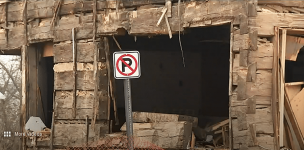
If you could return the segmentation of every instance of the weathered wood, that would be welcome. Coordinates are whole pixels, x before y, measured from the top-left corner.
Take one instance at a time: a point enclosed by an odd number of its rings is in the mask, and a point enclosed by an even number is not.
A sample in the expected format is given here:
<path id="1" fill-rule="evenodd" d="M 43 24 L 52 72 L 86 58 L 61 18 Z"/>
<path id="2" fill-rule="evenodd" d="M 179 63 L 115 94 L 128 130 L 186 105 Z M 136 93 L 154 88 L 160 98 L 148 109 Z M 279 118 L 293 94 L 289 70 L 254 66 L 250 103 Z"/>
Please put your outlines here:
<path id="1" fill-rule="evenodd" d="M 273 44 L 271 43 L 262 43 L 260 42 L 258 46 L 258 50 L 256 51 L 250 51 L 249 50 L 248 59 L 249 64 L 256 62 L 257 64 L 257 69 L 272 69 L 273 67 Z"/>
<path id="2" fill-rule="evenodd" d="M 241 50 L 241 49 L 248 50 L 250 46 L 249 43 L 250 37 L 249 39 L 249 34 L 245 34 L 241 35 L 237 32 L 235 32 L 234 35 L 233 47 L 233 51 L 237 52 Z"/>
<path id="3" fill-rule="evenodd" d="M 256 80 L 256 75 L 257 67 L 257 63 L 256 62 L 254 63 L 250 65 L 249 64 L 248 70 L 247 77 L 246 81 L 249 82 L 255 82 Z"/>
<path id="4" fill-rule="evenodd" d="M 256 107 L 256 108 L 263 107 L 267 107 L 271 105 L 271 97 L 267 97 L 255 96 L 242 101 L 237 100 L 235 93 L 234 95 L 233 93 L 232 98 L 230 101 L 230 106 L 233 107 L 243 106 L 249 106 L 247 105 L 251 102 L 248 101 L 256 101 L 254 102 Z M 248 107 L 247 108 L 245 112 L 249 111 L 248 110 Z M 249 100 L 250 99 L 251 99 L 253 100 Z"/>
<path id="5" fill-rule="evenodd" d="M 248 63 L 248 50 L 240 50 L 240 61 L 239 65 L 242 67 L 247 67 Z"/>
<path id="6" fill-rule="evenodd" d="M 273 1 L 271 0 L 272 1 L 266 0 L 258 0 L 258 4 L 274 4 L 286 6 L 290 6 L 303 7 L 304 5 L 302 1 L 294 1 L 278 0 Z"/>
<path id="7" fill-rule="evenodd" d="M 211 1 L 213 2 L 208 2 L 207 6 L 206 3 L 202 2 L 191 2 L 187 4 L 186 5 L 184 16 L 184 27 L 189 27 L 206 26 L 205 21 L 211 20 L 211 25 L 222 24 L 228 23 L 233 21 L 235 17 L 239 15 L 240 14 L 246 14 L 246 4 L 240 1 Z M 201 16 L 202 17 L 197 17 L 197 16 Z"/>
<path id="8" fill-rule="evenodd" d="M 298 54 L 300 50 L 304 45 L 304 38 L 292 36 L 286 36 L 286 52 L 285 59 L 287 60 L 296 61 L 297 59 Z"/>
<path id="9" fill-rule="evenodd" d="M 255 98 L 257 97 L 250 97 L 252 98 L 248 98 L 247 102 L 246 100 L 247 105 L 247 109 L 248 108 L 246 113 L 249 114 L 255 114 L 256 112 L 256 99 Z"/>
<path id="10" fill-rule="evenodd" d="M 304 137 L 302 133 L 301 134 L 301 129 L 296 119 L 296 117 L 294 113 L 293 112 L 290 101 L 288 98 L 287 94 L 285 94 L 285 98 L 286 100 L 284 102 L 285 109 L 284 114 L 287 121 L 289 125 L 294 132 L 300 147 L 301 147 L 302 150 L 304 147 Z"/>
<path id="11" fill-rule="evenodd" d="M 58 44 L 54 44 L 54 63 L 60 63 L 64 62 L 64 63 L 68 62 L 72 62 L 72 44 L 70 43 L 62 43 Z M 94 50 L 94 46 L 93 42 L 90 42 L 86 43 L 77 43 L 77 62 L 93 62 L 94 60 L 94 53 L 93 48 Z M 99 56 L 97 57 L 97 61 L 104 61 L 105 59 L 104 53 L 101 52 Z M 100 51 L 101 50 L 103 50 L 102 44 L 99 44 Z M 97 42 L 96 44 L 98 44 Z"/>
<path id="12" fill-rule="evenodd" d="M 248 19 L 246 15 L 247 14 L 243 14 L 241 15 L 240 16 L 240 33 L 241 35 L 246 34 L 248 34 L 249 30 L 248 25 Z"/>
<path id="13" fill-rule="evenodd" d="M 104 88 L 107 89 L 107 82 L 108 84 L 107 77 L 107 70 L 105 69 L 101 69 L 103 70 L 99 70 L 99 76 L 100 80 L 99 83 L 96 83 L 91 79 L 93 78 L 93 71 L 77 71 L 77 90 L 93 90 L 95 85 L 96 84 L 98 84 L 99 88 L 99 90 L 104 89 Z M 72 90 L 73 88 L 74 78 L 73 73 L 72 71 L 69 71 L 65 72 L 56 72 L 55 74 L 54 89 L 57 90 Z"/>
<path id="14" fill-rule="evenodd" d="M 162 14 L 162 9 L 164 8 L 151 8 L 149 9 L 140 9 L 135 12 L 134 11 L 132 16 L 130 19 L 132 23 L 131 26 L 129 33 L 132 34 L 159 34 L 168 34 L 168 28 L 164 19 L 159 26 L 156 26 L 157 22 L 161 16 Z M 179 25 L 178 8 L 177 6 L 172 6 L 172 17 L 167 19 L 171 28 L 172 33 L 175 33 L 184 29 L 182 28 L 178 28 L 183 25 Z M 181 5 L 181 7 L 184 7 L 184 5 Z M 145 18 L 149 18 L 148 20 Z M 136 15 L 133 14 L 136 13 Z"/>
<path id="15" fill-rule="evenodd" d="M 250 49 L 254 51 L 258 49 L 258 43 L 257 45 L 258 39 L 258 31 L 256 30 L 252 31 L 251 30 L 249 34 L 250 42 Z"/>
<path id="16" fill-rule="evenodd" d="M 281 43 L 280 62 L 279 72 L 280 80 L 279 85 L 280 83 L 279 100 L 279 135 L 280 135 L 279 139 L 279 143 L 280 147 L 284 146 L 283 141 L 285 140 L 283 139 L 284 133 L 284 109 L 285 111 L 284 105 L 285 97 L 284 99 L 285 91 L 285 60 L 286 46 L 287 40 L 286 42 L 287 31 L 288 30 L 284 29 L 282 31 L 282 38 L 280 39 Z"/>
<path id="17" fill-rule="evenodd" d="M 239 100 L 243 100 L 247 98 L 246 94 L 247 90 L 246 88 L 247 86 L 246 79 L 242 77 L 239 75 L 238 76 L 238 88 L 237 86 L 238 90 L 237 99 Z"/>
<path id="18" fill-rule="evenodd" d="M 271 96 L 272 94 L 272 75 L 271 71 L 263 70 L 257 70 L 257 74 L 256 81 L 254 82 L 247 82 L 247 88 L 246 92 L 248 97 L 257 96 Z"/>
<path id="19" fill-rule="evenodd" d="M 136 137 L 143 138 L 149 142 L 150 142 L 160 147 L 165 148 L 182 148 L 180 149 L 186 148 L 189 143 L 191 140 L 192 128 L 192 124 L 188 122 L 184 121 L 179 121 L 181 122 L 169 122 L 147 123 L 133 123 L 134 135 Z M 124 124 L 121 128 L 122 131 L 126 131 L 126 125 Z"/>
<path id="20" fill-rule="evenodd" d="M 85 146 L 86 142 L 86 132 L 87 128 L 85 124 L 55 124 L 54 127 L 54 145 L 57 146 L 70 146 L 75 147 L 79 146 L 81 147 Z M 91 126 L 89 129 L 89 142 L 93 142 L 98 139 L 106 133 L 107 133 L 108 128 L 108 124 L 104 122 L 105 123 L 100 122 L 95 124 L 95 131 L 91 129 Z"/>
<path id="21" fill-rule="evenodd" d="M 246 113 L 240 111 L 240 113 L 239 111 L 237 115 L 238 125 L 238 131 L 241 131 L 249 129 L 248 128 L 247 120 L 246 117 Z"/>
<path id="22" fill-rule="evenodd" d="M 136 123 L 141 123 L 158 122 L 171 122 L 186 121 L 191 122 L 193 127 L 196 127 L 198 122 L 198 119 L 196 117 L 192 117 L 183 115 L 171 114 L 151 113 L 147 112 L 133 112 L 133 121 Z"/>
<path id="23" fill-rule="evenodd" d="M 73 101 L 72 94 L 74 94 L 70 91 L 56 91 L 55 100 L 55 104 L 56 119 L 73 119 L 71 113 L 73 106 Z M 77 93 L 76 102 L 77 100 L 76 107 L 76 119 L 86 119 L 86 115 L 88 115 L 89 119 L 93 119 L 93 108 L 94 92 L 92 91 L 78 91 Z M 97 119 L 107 119 L 108 109 L 107 102 L 108 104 L 107 92 L 105 91 L 98 91 L 98 95 L 99 105 L 100 110 L 102 110 L 97 113 Z"/>
<path id="24" fill-rule="evenodd" d="M 248 3 L 248 17 L 256 17 L 257 15 L 257 11 L 256 4 L 252 3 Z"/>
<path id="25" fill-rule="evenodd" d="M 49 18 L 45 19 L 37 19 L 30 23 L 29 22 L 28 29 L 28 39 L 30 43 L 40 42 L 45 41 L 49 41 L 54 39 L 53 34 L 51 26 L 51 19 Z"/>
<path id="26" fill-rule="evenodd" d="M 301 84 L 299 85 L 288 85 L 288 83 L 285 83 L 285 90 L 287 91 L 285 91 L 289 99 L 292 100 L 298 93 L 299 95 L 299 93 L 302 89 Z"/>
<path id="27" fill-rule="evenodd" d="M 293 113 L 295 116 L 295 118 L 299 126 L 303 137 L 304 137 L 304 118 L 303 120 L 304 109 L 302 109 L 304 106 L 304 89 L 303 89 L 292 99 L 290 99 L 290 103 Z"/>
<path id="28" fill-rule="evenodd" d="M 278 136 L 279 138 L 278 127 L 278 108 L 277 110 L 278 102 L 278 77 L 278 68 L 279 56 L 278 58 L 279 52 L 279 44 L 280 46 L 279 37 L 279 31 L 278 27 L 275 27 L 275 31 L 274 32 L 275 34 L 272 40 L 273 46 L 273 60 L 272 79 L 272 84 L 273 82 L 272 91 L 272 99 L 271 103 L 272 109 L 273 125 L 274 133 L 274 142 L 275 148 L 276 150 L 279 146 L 279 142 Z"/>
<path id="29" fill-rule="evenodd" d="M 8 32 L 7 46 L 6 47 L 6 42 L 5 40 L 0 40 L 1 41 L 2 41 L 2 44 L 0 44 L 0 49 L 3 50 L 19 49 L 25 44 L 25 40 L 26 36 L 24 34 L 24 26 L 18 26 L 11 28 Z M 5 36 L 5 32 L 1 33 L 0 32 L 0 37 L 2 37 L 2 39 L 6 39 Z"/>
<path id="30" fill-rule="evenodd" d="M 27 111 L 28 99 L 28 85 L 27 87 L 28 81 L 28 53 L 27 46 L 23 45 L 21 50 L 22 52 L 21 58 L 22 62 L 22 93 L 21 107 L 20 120 L 20 127 L 25 127 L 25 126 L 27 119 L 27 114 L 26 116 L 28 109 Z M 24 135 L 20 140 L 21 147 L 26 145 L 26 139 Z M 25 133 L 25 129 L 23 128 L 21 128 L 21 132 L 24 133 Z"/>
<path id="31" fill-rule="evenodd" d="M 304 14 L 297 14 L 279 13 L 272 13 L 258 12 L 258 14 L 255 21 L 256 21 L 258 29 L 258 35 L 261 36 L 273 36 L 274 34 L 274 28 L 275 26 L 284 27 L 303 28 L 304 28 L 304 22 L 302 18 L 304 17 Z"/>
<path id="32" fill-rule="evenodd" d="M 249 129 L 251 134 L 252 142 L 253 140 L 253 145 L 256 146 L 258 145 L 256 134 L 256 128 L 255 124 L 249 124 Z"/>
<path id="33" fill-rule="evenodd" d="M 29 104 L 27 112 L 28 112 L 29 116 L 38 116 L 37 111 L 38 105 L 37 107 L 38 101 L 38 94 L 37 96 L 38 90 L 37 92 L 38 86 L 38 78 L 37 61 L 38 63 L 37 56 L 37 51 L 35 47 L 29 47 L 27 48 L 28 52 L 28 68 L 28 83 L 27 83 L 29 86 L 28 92 L 29 94 L 28 99 L 29 97 Z"/>

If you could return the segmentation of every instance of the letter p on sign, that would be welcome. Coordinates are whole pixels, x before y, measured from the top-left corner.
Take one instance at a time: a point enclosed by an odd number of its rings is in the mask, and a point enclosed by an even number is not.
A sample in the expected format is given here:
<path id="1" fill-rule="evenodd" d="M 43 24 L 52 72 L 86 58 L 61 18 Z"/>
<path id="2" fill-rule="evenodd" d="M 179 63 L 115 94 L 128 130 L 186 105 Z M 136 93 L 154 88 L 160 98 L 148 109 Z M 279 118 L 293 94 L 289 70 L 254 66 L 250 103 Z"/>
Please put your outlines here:
<path id="1" fill-rule="evenodd" d="M 138 51 L 122 51 L 120 52 L 114 52 L 113 56 L 114 72 L 114 77 L 117 79 L 124 79 L 135 78 L 139 78 L 141 74 L 140 69 L 140 55 Z"/>

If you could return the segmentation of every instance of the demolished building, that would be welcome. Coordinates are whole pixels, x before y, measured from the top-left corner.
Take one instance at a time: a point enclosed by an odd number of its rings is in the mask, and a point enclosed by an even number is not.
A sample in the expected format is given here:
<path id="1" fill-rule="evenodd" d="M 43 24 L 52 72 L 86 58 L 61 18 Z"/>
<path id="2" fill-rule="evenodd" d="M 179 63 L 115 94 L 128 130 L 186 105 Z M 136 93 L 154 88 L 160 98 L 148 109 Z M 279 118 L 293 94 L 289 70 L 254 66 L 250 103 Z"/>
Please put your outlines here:
<path id="1" fill-rule="evenodd" d="M 21 138 L 22 149 L 59 149 L 86 146 L 90 143 L 99 142 L 101 138 L 115 131 L 119 131 L 124 122 L 123 84 L 113 78 L 112 56 L 113 52 L 123 50 L 138 50 L 141 54 L 142 77 L 132 80 L 133 111 L 184 115 L 198 118 L 198 126 L 207 126 L 206 117 L 220 118 L 218 122 L 228 119 L 229 136 L 226 138 L 226 149 L 279 149 L 283 146 L 295 149 L 304 149 L 304 123 L 300 115 L 304 106 L 303 94 L 304 68 L 304 52 L 302 48 L 304 44 L 304 1 L 230 0 L 185 0 L 181 1 L 173 0 L 26 0 L 22 1 L 6 1 L 0 4 L 0 14 L 0 53 L 4 55 L 22 55 L 22 79 L 21 126 L 23 130 L 28 119 L 32 116 L 40 117 L 49 129 L 45 129 L 41 138 Z M 155 128 L 160 125 L 152 122 L 144 122 Z M 180 120 L 175 120 L 184 128 Z M 180 149 L 189 143 L 184 144 Z"/>

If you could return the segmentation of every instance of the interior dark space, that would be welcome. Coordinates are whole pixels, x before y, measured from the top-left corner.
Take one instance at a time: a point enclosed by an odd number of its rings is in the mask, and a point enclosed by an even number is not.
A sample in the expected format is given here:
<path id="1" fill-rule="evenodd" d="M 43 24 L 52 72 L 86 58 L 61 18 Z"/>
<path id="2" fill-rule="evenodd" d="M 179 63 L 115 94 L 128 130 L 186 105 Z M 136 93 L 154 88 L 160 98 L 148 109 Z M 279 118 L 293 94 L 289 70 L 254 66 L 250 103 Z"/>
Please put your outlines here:
<path id="1" fill-rule="evenodd" d="M 304 48 L 302 48 L 298 54 L 297 59 L 296 61 L 292 61 L 286 60 L 285 78 L 286 83 L 291 82 L 303 82 L 304 80 Z"/>
<path id="2" fill-rule="evenodd" d="M 54 64 L 53 61 L 53 57 L 41 57 L 38 68 L 38 83 L 40 91 L 41 97 L 41 102 L 43 115 L 42 117 L 43 121 L 48 128 L 51 128 L 52 118 L 53 105 L 53 101 L 54 81 L 54 73 L 53 68 Z M 37 111 L 40 112 L 42 111 Z"/>
<path id="3" fill-rule="evenodd" d="M 123 50 L 136 50 L 140 52 L 141 76 L 139 79 L 131 79 L 132 105 L 133 111 L 152 112 L 187 115 L 197 117 L 199 121 L 199 126 L 203 128 L 209 123 L 215 123 L 227 119 L 229 115 L 229 97 L 228 93 L 229 81 L 230 38 L 230 24 L 227 25 L 201 28 L 187 29 L 181 36 L 181 41 L 185 63 L 184 67 L 182 54 L 179 41 L 178 34 L 173 35 L 171 40 L 168 35 L 162 35 L 151 37 L 136 36 L 138 37 L 126 35 L 115 38 Z M 117 103 L 120 125 L 112 127 L 114 132 L 119 131 L 119 127 L 125 122 L 123 80 L 116 80 L 116 87 Z M 113 40 L 111 46 L 111 52 L 120 51 Z"/>

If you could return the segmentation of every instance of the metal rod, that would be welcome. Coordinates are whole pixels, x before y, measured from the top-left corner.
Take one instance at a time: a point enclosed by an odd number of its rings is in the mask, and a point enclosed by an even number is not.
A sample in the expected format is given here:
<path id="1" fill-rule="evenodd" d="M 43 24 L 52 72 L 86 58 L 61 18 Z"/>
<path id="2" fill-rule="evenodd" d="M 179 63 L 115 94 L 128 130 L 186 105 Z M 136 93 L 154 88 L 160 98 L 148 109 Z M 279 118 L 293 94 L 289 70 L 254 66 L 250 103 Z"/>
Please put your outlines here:
<path id="1" fill-rule="evenodd" d="M 89 131 L 89 122 L 88 115 L 86 115 L 86 149 L 88 149 L 88 145 Z"/>
<path id="2" fill-rule="evenodd" d="M 130 79 L 124 79 L 124 88 L 125 104 L 126 121 L 127 133 L 128 149 L 129 150 L 133 150 L 133 145 L 134 147 L 133 140 L 133 125 L 132 108 L 131 91 L 131 86 Z"/>
<path id="3" fill-rule="evenodd" d="M 77 54 L 76 49 L 75 34 L 75 28 L 73 28 L 72 31 L 73 48 L 73 67 L 74 79 L 73 94 L 73 113 L 72 111 L 73 118 L 76 118 L 76 96 L 77 82 L 77 78 L 76 80 L 77 74 L 77 66 L 76 59 L 77 61 L 76 54 Z"/>

